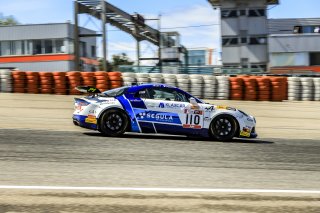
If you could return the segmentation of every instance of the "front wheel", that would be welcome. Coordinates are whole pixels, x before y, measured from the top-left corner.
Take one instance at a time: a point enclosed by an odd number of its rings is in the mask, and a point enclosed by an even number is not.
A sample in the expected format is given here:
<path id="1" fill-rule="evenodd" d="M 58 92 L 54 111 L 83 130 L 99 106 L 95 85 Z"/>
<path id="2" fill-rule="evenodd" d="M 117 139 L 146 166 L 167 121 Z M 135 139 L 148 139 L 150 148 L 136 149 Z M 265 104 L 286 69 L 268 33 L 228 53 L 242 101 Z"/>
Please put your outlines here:
<path id="1" fill-rule="evenodd" d="M 210 133 L 213 138 L 219 141 L 230 141 L 236 134 L 238 126 L 236 121 L 235 118 L 229 115 L 219 115 L 213 120 L 210 126 Z"/>
<path id="2" fill-rule="evenodd" d="M 100 124 L 99 131 L 105 135 L 115 137 L 120 136 L 124 134 L 128 126 L 128 119 L 126 115 L 123 111 L 116 109 L 109 109 L 111 110 L 107 110 L 102 116 L 99 123 Z"/>

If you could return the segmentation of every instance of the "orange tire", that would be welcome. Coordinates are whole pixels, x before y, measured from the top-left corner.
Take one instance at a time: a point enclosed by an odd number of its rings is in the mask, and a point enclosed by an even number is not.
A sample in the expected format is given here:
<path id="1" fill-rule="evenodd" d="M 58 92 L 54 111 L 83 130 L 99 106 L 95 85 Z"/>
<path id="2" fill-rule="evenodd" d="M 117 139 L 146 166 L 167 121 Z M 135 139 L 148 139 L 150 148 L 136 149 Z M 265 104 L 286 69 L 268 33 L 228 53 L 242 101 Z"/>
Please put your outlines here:
<path id="1" fill-rule="evenodd" d="M 114 76 L 121 77 L 122 76 L 121 72 L 108 72 L 108 76 L 111 77 L 109 76 Z"/>
<path id="2" fill-rule="evenodd" d="M 122 82 L 111 82 L 111 87 L 121 87 L 122 86 Z"/>
<path id="3" fill-rule="evenodd" d="M 24 80 L 18 79 L 14 79 L 13 82 L 13 84 L 24 84 L 27 82 Z"/>
<path id="4" fill-rule="evenodd" d="M 15 87 L 13 89 L 14 94 L 15 93 L 25 93 L 25 88 Z"/>
<path id="5" fill-rule="evenodd" d="M 122 81 L 122 78 L 118 76 L 109 76 L 109 80 L 112 81 Z"/>
<path id="6" fill-rule="evenodd" d="M 64 78 L 66 75 L 66 73 L 64 72 L 52 72 L 52 75 L 55 77 L 60 77 Z"/>
<path id="7" fill-rule="evenodd" d="M 54 75 L 50 72 L 39 72 L 39 76 L 42 77 L 50 78 Z"/>
<path id="8" fill-rule="evenodd" d="M 50 85 L 54 83 L 52 82 L 54 81 L 50 80 L 45 79 L 47 80 L 41 79 L 40 84 L 43 85 Z"/>
<path id="9" fill-rule="evenodd" d="M 55 84 L 54 87 L 56 89 L 66 89 L 67 88 L 66 85 L 60 84 Z"/>
<path id="10" fill-rule="evenodd" d="M 95 79 L 98 80 L 108 80 L 109 79 L 108 76 L 95 76 Z"/>
<path id="11" fill-rule="evenodd" d="M 231 83 L 235 82 L 237 84 L 243 84 L 243 79 L 238 77 L 230 77 L 229 80 Z"/>

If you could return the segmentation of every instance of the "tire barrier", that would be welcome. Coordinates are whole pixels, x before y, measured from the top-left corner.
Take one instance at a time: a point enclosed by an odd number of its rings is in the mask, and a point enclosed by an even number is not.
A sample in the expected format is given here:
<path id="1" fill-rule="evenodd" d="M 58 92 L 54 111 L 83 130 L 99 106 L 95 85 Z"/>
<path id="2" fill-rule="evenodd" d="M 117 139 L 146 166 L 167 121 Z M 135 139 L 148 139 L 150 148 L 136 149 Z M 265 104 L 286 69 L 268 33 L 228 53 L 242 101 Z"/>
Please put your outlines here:
<path id="1" fill-rule="evenodd" d="M 36 72 L 28 71 L 30 72 L 25 72 L 26 76 L 26 92 L 32 94 L 38 94 L 39 92 L 39 74 L 40 73 Z"/>
<path id="2" fill-rule="evenodd" d="M 105 91 L 109 89 L 110 88 L 109 79 L 107 72 L 101 71 L 97 71 L 99 72 L 94 72 L 95 83 L 95 87 L 101 91 Z"/>
<path id="3" fill-rule="evenodd" d="M 190 84 L 190 80 L 189 75 L 185 74 L 176 74 L 176 80 L 177 84 L 176 82 L 177 87 L 178 87 L 183 90 L 189 93 L 191 92 Z"/>
<path id="4" fill-rule="evenodd" d="M 320 101 L 320 78 L 313 78 L 314 88 L 314 101 Z"/>
<path id="5" fill-rule="evenodd" d="M 258 93 L 258 88 L 257 81 L 255 77 L 243 77 L 244 87 L 244 100 L 249 101 L 257 101 Z"/>
<path id="6" fill-rule="evenodd" d="M 231 77 L 229 78 L 230 82 L 230 99 L 233 100 L 243 100 L 244 96 L 244 83 L 243 78 L 237 77 Z"/>
<path id="7" fill-rule="evenodd" d="M 217 88 L 216 99 L 221 100 L 228 100 L 229 98 L 230 92 L 229 88 L 230 84 L 229 80 L 229 76 L 218 76 L 216 77 L 217 81 Z"/>
<path id="8" fill-rule="evenodd" d="M 297 101 L 301 100 L 301 90 L 302 90 L 301 86 L 301 82 L 299 77 L 289 77 L 288 80 L 288 100 L 291 101 Z"/>
<path id="9" fill-rule="evenodd" d="M 44 94 L 71 95 L 81 95 L 82 93 L 76 90 L 75 87 L 81 85 L 95 86 L 102 91 L 136 83 L 141 84 L 150 83 L 164 83 L 171 86 L 175 86 L 199 98 L 225 100 L 270 101 L 281 101 L 285 100 L 294 101 L 320 101 L 320 77 L 290 77 L 268 76 L 246 76 L 242 75 L 230 77 L 231 76 L 218 76 L 193 74 L 189 75 L 185 74 L 138 73 L 102 72 L 104 71 L 90 72 L 80 72 L 76 71 L 64 72 L 49 72 L 13 71 L 5 69 L 0 69 L 0 92 L 31 93 L 35 94 L 40 93 Z"/>
<path id="10" fill-rule="evenodd" d="M 287 100 L 287 78 L 285 77 L 270 77 L 271 85 L 271 89 L 272 93 L 271 97 L 271 101 L 280 101 Z"/>
<path id="11" fill-rule="evenodd" d="M 6 69 L 2 69 L 1 71 L 0 69 L 0 91 L 4 93 L 7 93 L 12 92 L 12 74 L 10 70 Z"/>
<path id="12" fill-rule="evenodd" d="M 149 74 L 150 80 L 150 82 L 153 83 L 163 83 L 163 75 L 160 73 L 151 73 Z"/>
<path id="13" fill-rule="evenodd" d="M 93 72 L 80 72 L 81 78 L 81 85 L 91 86 L 95 86 L 95 77 Z"/>
<path id="14" fill-rule="evenodd" d="M 302 91 L 301 92 L 301 100 L 304 101 L 310 101 L 314 100 L 314 82 L 312 78 L 308 77 L 302 77 L 304 78 L 300 78 Z"/>
<path id="15" fill-rule="evenodd" d="M 138 84 L 145 84 L 150 82 L 149 75 L 148 73 L 137 73 L 136 75 L 136 79 Z"/>
<path id="16" fill-rule="evenodd" d="M 136 76 L 136 74 L 134 73 L 129 72 L 127 73 L 122 73 L 123 84 L 127 86 L 132 85 L 137 83 Z"/>
<path id="17" fill-rule="evenodd" d="M 271 91 L 271 82 L 270 78 L 266 77 L 257 77 L 256 80 L 257 81 L 258 93 L 257 100 L 260 101 L 270 101 L 272 92 Z"/>
<path id="18" fill-rule="evenodd" d="M 82 93 L 75 89 L 75 87 L 81 85 L 81 76 L 80 72 L 74 71 L 70 71 L 72 72 L 67 72 L 66 75 L 68 84 L 68 88 L 67 93 L 71 95 L 81 95 Z"/>
<path id="19" fill-rule="evenodd" d="M 203 76 L 204 81 L 203 98 L 206 99 L 215 99 L 216 93 L 217 84 L 217 80 L 215 76 L 213 76 L 205 75 L 207 76 Z"/>
<path id="20" fill-rule="evenodd" d="M 64 72 L 54 72 L 52 73 L 53 75 L 54 89 L 53 93 L 57 95 L 66 95 L 67 93 L 67 82 L 66 73 Z"/>
<path id="21" fill-rule="evenodd" d="M 202 75 L 195 74 L 191 74 L 190 77 L 190 93 L 196 97 L 199 98 L 203 98 L 203 92 L 204 84 L 204 80 Z"/>
<path id="22" fill-rule="evenodd" d="M 110 81 L 110 89 L 112 89 L 120 87 L 123 85 L 121 72 L 108 72 L 108 77 Z"/>
<path id="23" fill-rule="evenodd" d="M 163 75 L 163 79 L 164 83 L 170 86 L 176 87 L 177 85 L 177 79 L 175 74 L 161 74 Z"/>
<path id="24" fill-rule="evenodd" d="M 53 94 L 53 74 L 50 72 L 39 72 L 40 80 L 40 90 L 41 94 Z"/>
<path id="25" fill-rule="evenodd" d="M 26 77 L 25 72 L 19 71 L 12 71 L 13 83 L 13 92 L 16 93 L 23 93 L 25 92 L 26 82 Z"/>

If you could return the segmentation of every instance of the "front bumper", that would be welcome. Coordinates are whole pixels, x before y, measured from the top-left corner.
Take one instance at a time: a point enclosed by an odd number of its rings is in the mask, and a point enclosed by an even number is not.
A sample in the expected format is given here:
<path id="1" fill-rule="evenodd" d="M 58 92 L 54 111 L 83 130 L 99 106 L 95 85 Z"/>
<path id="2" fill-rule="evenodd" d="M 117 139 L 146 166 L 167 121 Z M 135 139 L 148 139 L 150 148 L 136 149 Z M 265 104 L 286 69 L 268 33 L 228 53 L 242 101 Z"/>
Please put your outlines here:
<path id="1" fill-rule="evenodd" d="M 93 130 L 97 130 L 98 129 L 97 120 L 91 117 L 90 117 L 83 115 L 73 115 L 72 120 L 73 118 L 73 124 L 80 127 Z"/>
<path id="2" fill-rule="evenodd" d="M 251 132 L 246 135 L 245 136 L 240 134 L 239 138 L 257 138 L 258 136 L 258 134 L 257 134 L 254 126 L 251 131 Z"/>

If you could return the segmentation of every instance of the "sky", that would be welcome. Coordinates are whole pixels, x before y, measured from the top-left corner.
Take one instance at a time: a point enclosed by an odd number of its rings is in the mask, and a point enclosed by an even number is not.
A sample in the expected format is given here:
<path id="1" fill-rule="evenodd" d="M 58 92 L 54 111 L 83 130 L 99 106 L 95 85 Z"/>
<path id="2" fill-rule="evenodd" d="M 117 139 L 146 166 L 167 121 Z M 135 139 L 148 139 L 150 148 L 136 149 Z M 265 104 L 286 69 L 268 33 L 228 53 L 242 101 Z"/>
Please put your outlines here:
<path id="1" fill-rule="evenodd" d="M 220 41 L 219 10 L 214 10 L 206 0 L 163 0 L 159 1 L 149 0 L 108 0 L 108 2 L 131 14 L 137 12 L 145 16 L 145 18 L 156 18 L 161 14 L 161 21 L 162 31 L 178 31 L 181 35 L 181 43 L 188 48 L 211 48 L 215 50 L 216 57 L 221 50 Z M 73 22 L 73 0 L 0 0 L 0 13 L 4 16 L 13 16 L 22 24 L 51 23 L 59 23 L 69 21 Z M 320 9 L 320 0 L 280 0 L 280 5 L 268 8 L 268 18 L 320 18 L 319 7 Z M 132 36 L 120 31 L 115 28 L 108 25 L 108 52 L 109 56 L 123 52 L 127 53 L 132 60 L 136 60 L 135 49 L 136 44 Z M 97 31 L 101 31 L 101 27 L 98 21 L 86 15 L 80 15 L 80 25 Z M 142 57 L 151 57 L 155 56 L 157 48 L 146 41 L 141 43 Z M 148 24 L 156 28 L 156 22 L 150 20 Z M 101 42 L 101 38 L 98 38 L 98 46 Z M 198 25 L 203 27 L 193 27 Z M 209 25 L 211 26 L 203 26 L 201 25 Z"/>

